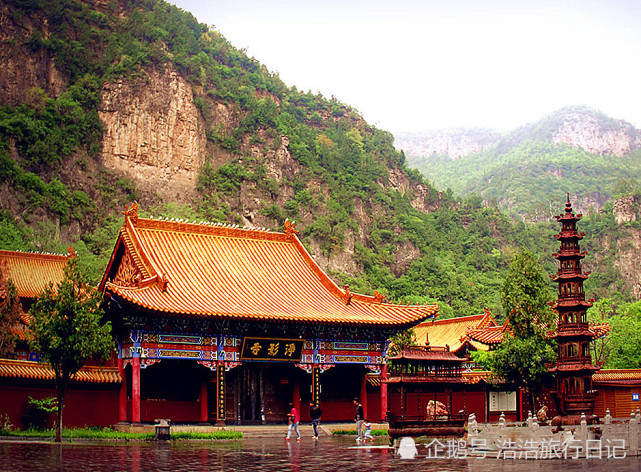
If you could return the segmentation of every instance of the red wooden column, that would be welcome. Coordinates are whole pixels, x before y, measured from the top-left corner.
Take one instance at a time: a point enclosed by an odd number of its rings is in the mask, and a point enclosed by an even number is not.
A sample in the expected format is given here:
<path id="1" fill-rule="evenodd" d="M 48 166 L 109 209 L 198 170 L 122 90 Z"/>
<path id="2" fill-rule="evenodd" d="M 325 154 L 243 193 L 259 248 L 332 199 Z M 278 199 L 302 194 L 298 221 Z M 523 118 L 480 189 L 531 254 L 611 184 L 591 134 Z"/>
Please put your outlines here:
<path id="1" fill-rule="evenodd" d="M 208 422 L 209 418 L 208 403 L 208 383 L 207 379 L 203 379 L 201 384 L 200 395 L 200 403 L 201 401 L 200 410 L 200 421 L 203 423 Z"/>
<path id="2" fill-rule="evenodd" d="M 380 417 L 382 422 L 386 419 L 386 415 L 388 408 L 388 394 L 387 387 L 388 387 L 386 382 L 387 378 L 387 364 L 383 364 L 381 369 L 380 380 L 381 380 L 380 389 L 381 415 Z"/>
<path id="3" fill-rule="evenodd" d="M 141 423 L 140 386 L 140 358 L 136 356 L 132 358 L 132 423 Z"/>
<path id="4" fill-rule="evenodd" d="M 367 372 L 366 370 L 363 374 L 362 381 L 361 379 L 360 399 L 363 409 L 364 420 L 368 418 L 367 409 Z"/>
<path id="5" fill-rule="evenodd" d="M 127 411 L 127 380 L 124 365 L 123 359 L 119 357 L 118 360 L 118 370 L 121 377 L 121 385 L 119 395 L 119 422 L 127 422 L 128 418 Z"/>

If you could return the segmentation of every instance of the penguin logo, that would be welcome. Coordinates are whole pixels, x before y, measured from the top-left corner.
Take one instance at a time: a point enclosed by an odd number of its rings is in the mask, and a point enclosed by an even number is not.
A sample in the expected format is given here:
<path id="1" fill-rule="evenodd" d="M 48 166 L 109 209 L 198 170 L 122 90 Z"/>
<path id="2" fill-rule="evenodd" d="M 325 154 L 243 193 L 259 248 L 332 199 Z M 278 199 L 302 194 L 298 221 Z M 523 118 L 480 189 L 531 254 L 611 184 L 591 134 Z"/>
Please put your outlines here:
<path id="1" fill-rule="evenodd" d="M 413 438 L 409 437 L 403 437 L 400 442 L 398 453 L 401 459 L 414 459 L 418 452 Z"/>

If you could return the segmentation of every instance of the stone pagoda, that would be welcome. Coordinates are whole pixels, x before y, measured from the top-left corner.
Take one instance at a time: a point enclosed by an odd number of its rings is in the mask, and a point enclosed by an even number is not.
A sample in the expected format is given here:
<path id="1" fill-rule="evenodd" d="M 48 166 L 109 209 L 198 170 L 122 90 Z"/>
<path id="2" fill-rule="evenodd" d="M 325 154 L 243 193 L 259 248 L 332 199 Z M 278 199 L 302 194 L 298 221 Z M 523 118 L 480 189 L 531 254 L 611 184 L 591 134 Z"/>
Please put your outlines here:
<path id="1" fill-rule="evenodd" d="M 561 416 L 555 420 L 560 424 L 571 424 L 578 422 L 581 414 L 585 414 L 589 422 L 593 417 L 595 394 L 592 385 L 592 374 L 600 368 L 592 363 L 590 345 L 596 334 L 589 327 L 586 312 L 592 305 L 592 300 L 586 300 L 583 284 L 590 272 L 582 272 L 581 261 L 587 253 L 580 250 L 579 242 L 586 235 L 577 231 L 576 225 L 583 215 L 573 213 L 568 193 L 568 198 L 563 215 L 554 216 L 561 225 L 561 232 L 554 237 L 561 242 L 560 251 L 552 255 L 559 261 L 558 272 L 551 277 L 558 283 L 558 298 L 553 308 L 558 314 L 558 322 L 555 336 L 558 346 L 558 359 L 550 370 L 557 375 L 557 388 L 556 393 L 557 409 Z"/>

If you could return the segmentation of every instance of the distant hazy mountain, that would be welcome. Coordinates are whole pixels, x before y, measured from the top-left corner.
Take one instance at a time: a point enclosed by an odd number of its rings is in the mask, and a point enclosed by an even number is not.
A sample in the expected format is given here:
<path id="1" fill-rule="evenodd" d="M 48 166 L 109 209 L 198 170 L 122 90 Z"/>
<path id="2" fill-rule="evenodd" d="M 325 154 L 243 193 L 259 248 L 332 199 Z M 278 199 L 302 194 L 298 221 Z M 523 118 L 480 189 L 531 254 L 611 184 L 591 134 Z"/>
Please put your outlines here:
<path id="1" fill-rule="evenodd" d="M 641 132 L 625 121 L 613 119 L 598 111 L 582 106 L 574 106 L 561 109 L 539 120 L 502 135 L 489 130 L 448 130 L 432 133 L 412 134 L 399 134 L 395 142 L 396 147 L 404 150 L 409 165 L 421 171 L 440 189 L 450 188 L 460 195 L 478 194 L 486 200 L 495 200 L 503 209 L 517 214 L 525 220 L 549 219 L 567 192 L 579 198 L 577 204 L 580 210 L 587 211 L 592 207 L 598 211 L 612 197 L 630 192 L 641 177 L 640 153 L 641 145 Z"/>
<path id="2" fill-rule="evenodd" d="M 496 130 L 481 128 L 455 128 L 412 133 L 394 133 L 394 146 L 399 150 L 403 150 L 407 156 L 425 157 L 432 156 L 444 156 L 454 160 L 467 155 L 480 152 L 496 144 L 501 137 L 501 133 Z"/>
<path id="3" fill-rule="evenodd" d="M 628 122 L 611 118 L 600 112 L 585 106 L 573 106 L 560 109 L 536 122 L 527 124 L 507 133 L 502 133 L 496 130 L 484 128 L 458 128 L 435 130 L 429 130 L 422 132 L 400 132 L 394 134 L 395 139 L 394 146 L 399 150 L 403 150 L 408 157 L 417 158 L 426 158 L 432 156 L 446 157 L 455 160 L 468 155 L 482 152 L 496 145 L 502 151 L 528 140 L 542 140 L 559 144 L 563 143 L 596 154 L 622 156 L 641 148 L 641 130 L 637 130 Z M 423 159 L 411 159 L 417 163 Z"/>

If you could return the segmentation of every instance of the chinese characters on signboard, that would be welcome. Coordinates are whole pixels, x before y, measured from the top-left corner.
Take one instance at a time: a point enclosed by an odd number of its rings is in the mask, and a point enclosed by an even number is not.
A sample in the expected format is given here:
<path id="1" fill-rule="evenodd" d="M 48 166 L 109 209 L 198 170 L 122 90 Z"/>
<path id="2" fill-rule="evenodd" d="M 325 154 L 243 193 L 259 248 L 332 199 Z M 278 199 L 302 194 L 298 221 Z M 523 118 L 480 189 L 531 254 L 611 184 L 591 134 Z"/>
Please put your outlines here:
<path id="1" fill-rule="evenodd" d="M 284 361 L 300 362 L 303 346 L 303 339 L 297 339 L 261 338 L 245 337 L 243 341 L 241 352 L 241 360 Z"/>
<path id="2" fill-rule="evenodd" d="M 489 402 L 489 410 L 493 412 L 516 411 L 516 403 L 517 397 L 515 391 L 508 392 L 500 391 L 494 391 L 488 392 Z"/>

